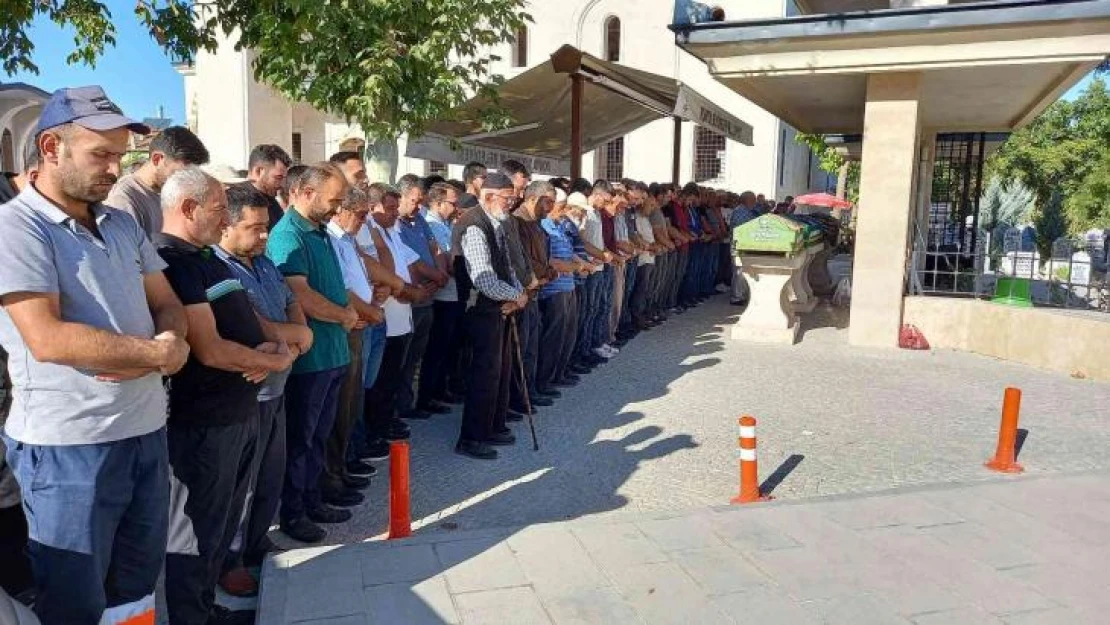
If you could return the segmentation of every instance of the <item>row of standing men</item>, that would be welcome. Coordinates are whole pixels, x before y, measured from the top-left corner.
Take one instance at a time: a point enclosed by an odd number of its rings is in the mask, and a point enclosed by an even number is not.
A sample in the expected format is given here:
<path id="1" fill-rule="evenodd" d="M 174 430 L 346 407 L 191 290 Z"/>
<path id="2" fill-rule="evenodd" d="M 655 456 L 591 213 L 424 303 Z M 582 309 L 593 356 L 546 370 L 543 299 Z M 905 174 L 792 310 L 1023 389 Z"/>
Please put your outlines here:
<path id="1" fill-rule="evenodd" d="M 237 595 L 258 591 L 249 569 L 277 547 L 266 536 L 274 517 L 292 539 L 318 543 L 326 534 L 318 525 L 346 521 L 376 469 L 365 461 L 385 459 L 389 442 L 411 436 L 405 421 L 450 412 L 449 404 L 464 403 L 457 453 L 487 460 L 516 440 L 507 424 L 559 398 L 561 391 L 609 359 L 632 337 L 715 292 L 724 250 L 723 199 L 699 189 L 598 181 L 533 181 L 520 163 L 505 162 L 497 173 L 471 163 L 461 183 L 403 178 L 395 188 L 369 183 L 358 153 L 337 153 L 329 162 L 299 167 L 276 145 L 253 150 L 244 180 L 225 167 L 206 166 L 208 151 L 186 128 L 169 128 L 152 140 L 149 160 L 132 175 L 116 178 L 128 134 L 147 130 L 122 114 L 96 87 L 59 90 L 46 106 L 35 137 L 39 163 L 4 210 L 1 290 L 0 343 L 11 355 L 15 398 L 4 437 L 27 517 L 35 610 L 45 624 L 115 622 L 153 612 L 153 587 L 164 562 L 170 623 L 248 622 L 213 604 L 216 583 Z"/>

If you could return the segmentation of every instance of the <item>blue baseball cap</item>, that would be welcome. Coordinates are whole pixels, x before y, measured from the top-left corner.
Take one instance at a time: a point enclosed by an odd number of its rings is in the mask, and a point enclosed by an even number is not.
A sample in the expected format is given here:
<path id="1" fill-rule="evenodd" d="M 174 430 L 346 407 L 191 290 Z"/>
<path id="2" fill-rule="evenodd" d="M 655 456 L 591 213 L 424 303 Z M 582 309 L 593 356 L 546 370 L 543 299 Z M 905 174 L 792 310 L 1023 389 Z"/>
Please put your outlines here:
<path id="1" fill-rule="evenodd" d="M 123 115 L 121 109 L 109 99 L 100 86 L 85 86 L 59 89 L 53 93 L 44 107 L 36 129 L 36 136 L 46 130 L 68 123 L 73 123 L 93 131 L 106 131 L 125 127 L 136 133 L 145 135 L 150 133 L 149 127 Z"/>

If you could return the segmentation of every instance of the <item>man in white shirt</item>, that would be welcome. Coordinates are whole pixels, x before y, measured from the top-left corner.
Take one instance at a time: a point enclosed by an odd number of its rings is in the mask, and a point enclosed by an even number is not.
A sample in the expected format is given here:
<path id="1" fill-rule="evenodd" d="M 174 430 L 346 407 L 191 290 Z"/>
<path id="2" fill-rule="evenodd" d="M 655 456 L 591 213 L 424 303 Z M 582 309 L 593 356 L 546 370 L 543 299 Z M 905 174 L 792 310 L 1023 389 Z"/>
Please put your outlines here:
<path id="1" fill-rule="evenodd" d="M 359 322 L 348 334 L 348 345 L 351 361 L 340 390 L 339 404 L 334 427 L 327 443 L 325 471 L 321 477 L 320 487 L 325 502 L 337 506 L 359 505 L 364 499 L 356 490 L 370 486 L 369 477 L 350 474 L 347 468 L 347 451 L 354 425 L 361 412 L 364 361 L 362 357 L 366 327 L 384 323 L 384 311 L 373 303 L 373 291 L 366 265 L 358 250 L 354 235 L 365 225 L 369 211 L 369 202 L 366 191 L 350 185 L 340 209 L 326 228 L 339 262 L 350 303 L 359 315 Z"/>
<path id="2" fill-rule="evenodd" d="M 419 287 L 405 288 L 401 293 L 392 293 L 383 306 L 386 322 L 386 341 L 378 374 L 372 385 L 367 391 L 364 404 L 364 416 L 371 447 L 380 446 L 386 441 L 408 439 L 410 434 L 409 427 L 399 419 L 397 412 L 397 393 L 402 381 L 402 368 L 412 336 L 413 328 L 411 302 L 424 294 Z M 393 271 L 410 286 L 412 282 L 410 267 L 421 260 L 419 255 L 401 241 L 396 225 L 399 214 L 399 194 L 383 185 L 371 185 L 369 196 L 370 207 L 369 236 L 380 258 L 387 255 L 392 259 Z"/>

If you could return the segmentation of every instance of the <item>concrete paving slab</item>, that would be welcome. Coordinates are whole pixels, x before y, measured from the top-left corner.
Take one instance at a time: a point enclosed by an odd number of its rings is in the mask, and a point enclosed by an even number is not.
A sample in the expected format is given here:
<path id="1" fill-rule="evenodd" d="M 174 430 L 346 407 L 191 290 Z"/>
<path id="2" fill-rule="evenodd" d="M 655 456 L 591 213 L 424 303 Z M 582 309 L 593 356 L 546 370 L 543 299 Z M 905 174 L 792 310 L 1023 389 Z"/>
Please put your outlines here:
<path id="1" fill-rule="evenodd" d="M 398 583 L 375 586 L 365 589 L 364 594 L 368 625 L 394 625 L 402 623 L 409 625 L 455 625 L 461 622 L 453 602 L 446 580 L 443 576 L 437 576 L 415 583 Z"/>
<path id="2" fill-rule="evenodd" d="M 455 595 L 464 625 L 551 625 L 552 621 L 530 587 L 517 587 Z"/>
<path id="3" fill-rule="evenodd" d="M 463 593 L 521 586 L 528 583 L 519 565 L 507 545 L 500 542 L 480 539 L 467 541 L 457 541 L 436 545 L 435 549 L 452 593 Z"/>

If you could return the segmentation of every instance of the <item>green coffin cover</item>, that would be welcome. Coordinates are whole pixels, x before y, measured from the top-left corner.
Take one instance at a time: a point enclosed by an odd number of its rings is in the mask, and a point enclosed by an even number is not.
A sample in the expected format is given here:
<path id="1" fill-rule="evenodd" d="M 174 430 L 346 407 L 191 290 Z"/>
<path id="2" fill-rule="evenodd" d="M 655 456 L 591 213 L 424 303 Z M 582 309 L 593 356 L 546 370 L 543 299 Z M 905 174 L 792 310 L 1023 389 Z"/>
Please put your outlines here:
<path id="1" fill-rule="evenodd" d="M 733 246 L 736 252 L 770 252 L 786 254 L 795 254 L 805 246 L 806 231 L 802 225 L 780 216 L 772 214 L 766 214 L 738 226 L 734 229 Z"/>

